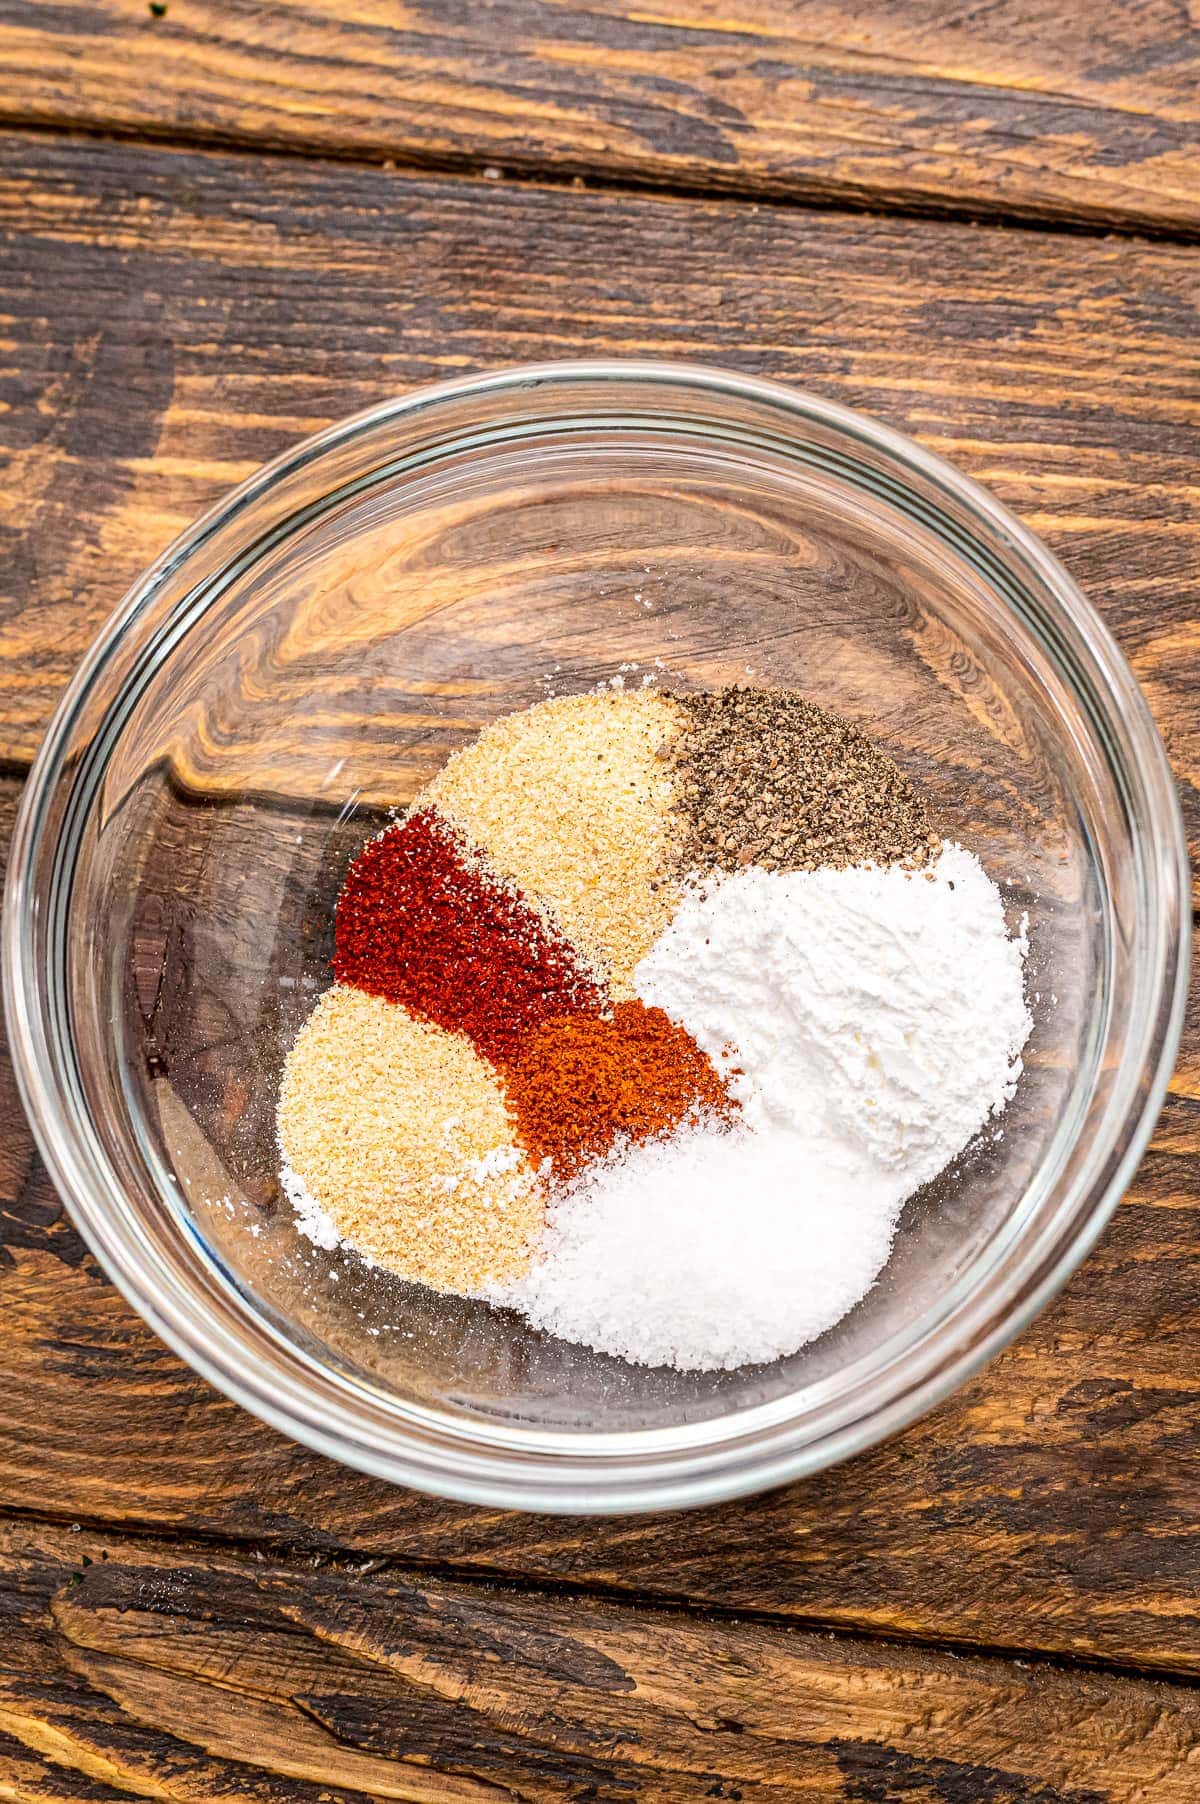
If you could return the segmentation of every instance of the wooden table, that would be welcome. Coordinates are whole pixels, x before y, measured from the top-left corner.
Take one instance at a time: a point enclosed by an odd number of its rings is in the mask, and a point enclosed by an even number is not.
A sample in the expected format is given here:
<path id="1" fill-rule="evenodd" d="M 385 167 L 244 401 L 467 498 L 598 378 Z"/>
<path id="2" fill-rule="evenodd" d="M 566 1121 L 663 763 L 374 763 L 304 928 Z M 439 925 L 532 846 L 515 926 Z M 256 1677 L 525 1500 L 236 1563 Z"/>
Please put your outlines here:
<path id="1" fill-rule="evenodd" d="M 1200 468 L 1200 14 L 1181 0 L 841 0 L 90 0 L 3 0 L 2 275 L 0 806 L 7 824 L 49 712 L 86 644 L 139 568 L 221 491 L 301 434 L 424 379 L 519 359 L 592 353 L 677 355 L 795 381 L 901 426 L 988 484 L 1054 546 L 1118 634 L 1167 737 L 1194 840 L 1200 832 L 1196 471 Z M 1195 1011 L 1152 1148 L 1102 1244 L 1042 1318 L 985 1373 L 919 1425 L 850 1464 L 778 1493 L 688 1516 L 585 1523 L 481 1511 L 390 1490 L 292 1446 L 214 1393 L 161 1346 L 108 1285 L 64 1216 L 31 1144 L 6 1064 L 0 1076 L 0 1800 L 312 1800 L 857 1800 L 864 1804 L 1172 1804 L 1200 1796 L 1200 1017 Z"/>

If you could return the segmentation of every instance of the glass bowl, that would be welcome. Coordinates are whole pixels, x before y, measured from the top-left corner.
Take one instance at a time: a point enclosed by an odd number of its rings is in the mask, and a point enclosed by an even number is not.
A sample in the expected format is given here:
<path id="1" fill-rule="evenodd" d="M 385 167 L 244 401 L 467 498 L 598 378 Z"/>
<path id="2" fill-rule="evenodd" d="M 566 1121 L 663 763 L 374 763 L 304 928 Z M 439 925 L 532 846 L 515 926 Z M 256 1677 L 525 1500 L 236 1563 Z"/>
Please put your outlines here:
<path id="1" fill-rule="evenodd" d="M 253 477 L 171 547 L 136 585 L 92 649 L 56 715 L 29 782 L 13 845 L 4 930 L 4 974 L 16 1069 L 45 1161 L 81 1232 L 129 1300 L 176 1351 L 229 1396 L 312 1447 L 404 1485 L 489 1504 L 580 1513 L 686 1506 L 772 1485 L 861 1449 L 941 1398 L 1025 1324 L 1090 1248 L 1136 1166 L 1164 1091 L 1181 1027 L 1188 920 L 1184 839 L 1168 765 L 1144 702 L 1112 639 L 1054 558 L 991 497 L 912 442 L 843 408 L 763 382 L 686 365 L 580 363 L 509 370 L 414 392 L 312 438 Z M 329 978 L 331 910 L 349 857 L 484 723 L 547 696 L 648 674 L 681 688 L 741 681 L 795 687 L 863 724 L 929 794 L 940 830 L 974 848 L 1030 930 L 1029 989 L 1035 1022 L 1023 1079 L 1001 1127 L 907 1205 L 891 1263 L 859 1307 L 821 1340 L 772 1365 L 709 1375 L 637 1368 L 534 1333 L 509 1313 L 433 1296 L 298 1237 L 277 1181 L 273 1113 L 283 1052 Z"/>

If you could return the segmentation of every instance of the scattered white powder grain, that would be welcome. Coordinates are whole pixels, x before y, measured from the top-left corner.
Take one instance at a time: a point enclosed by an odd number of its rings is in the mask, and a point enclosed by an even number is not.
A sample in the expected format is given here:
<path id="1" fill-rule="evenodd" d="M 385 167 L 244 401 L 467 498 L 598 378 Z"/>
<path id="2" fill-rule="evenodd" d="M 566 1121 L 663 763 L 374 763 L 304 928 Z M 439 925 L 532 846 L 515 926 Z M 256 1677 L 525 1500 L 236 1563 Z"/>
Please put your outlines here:
<path id="1" fill-rule="evenodd" d="M 295 1213 L 297 1229 L 318 1247 L 327 1250 L 334 1250 L 341 1243 L 341 1236 L 333 1219 L 310 1194 L 302 1179 L 285 1162 L 280 1171 L 280 1183 Z"/>
<path id="2" fill-rule="evenodd" d="M 521 1310 L 534 1327 L 633 1362 L 695 1370 L 728 1369 L 785 1356 L 836 1324 L 872 1285 L 890 1251 L 902 1187 L 891 1174 L 860 1172 L 827 1162 L 828 1149 L 786 1131 L 694 1127 L 670 1138 L 636 1145 L 585 1173 L 550 1208 L 539 1260 L 518 1284 L 492 1298 Z"/>

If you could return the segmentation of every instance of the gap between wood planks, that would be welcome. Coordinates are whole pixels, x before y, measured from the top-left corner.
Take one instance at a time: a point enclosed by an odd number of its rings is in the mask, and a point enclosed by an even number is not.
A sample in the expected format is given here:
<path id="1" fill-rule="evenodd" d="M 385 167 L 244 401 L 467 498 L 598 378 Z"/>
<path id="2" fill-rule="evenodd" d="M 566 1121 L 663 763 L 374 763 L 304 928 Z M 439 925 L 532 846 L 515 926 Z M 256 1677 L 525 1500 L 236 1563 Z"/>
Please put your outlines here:
<path id="1" fill-rule="evenodd" d="M 343 1548 L 324 1548 L 282 1541 L 262 1542 L 235 1534 L 192 1527 L 184 1533 L 170 1532 L 172 1557 L 219 1555 L 244 1563 L 250 1573 L 257 1566 L 336 1573 L 347 1578 L 390 1578 L 401 1582 L 445 1584 L 463 1592 L 605 1605 L 634 1619 L 650 1611 L 658 1616 L 703 1624 L 756 1627 L 783 1634 L 818 1635 L 847 1648 L 920 1649 L 978 1659 L 991 1659 L 1059 1673 L 1094 1673 L 1129 1679 L 1151 1679 L 1189 1694 L 1200 1690 L 1200 1677 L 1163 1664 L 1042 1649 L 1031 1645 L 912 1631 L 901 1634 L 864 1625 L 851 1628 L 815 1613 L 781 1616 L 770 1611 L 581 1580 L 526 1579 L 506 1568 L 456 1564 L 451 1560 L 362 1554 Z M 121 1544 L 164 1546 L 164 1525 L 121 1521 L 81 1514 L 72 1515 L 1 1505 L 0 1524 L 63 1532 Z"/>
<path id="2" fill-rule="evenodd" d="M 297 145 L 215 130 L 100 127 L 67 117 L 56 123 L 28 119 L 0 105 L 0 131 L 55 141 L 125 145 L 155 150 L 253 156 L 309 165 L 333 164 L 419 176 L 439 176 L 474 181 L 486 179 L 518 187 L 589 192 L 604 196 L 645 195 L 684 201 L 724 202 L 733 206 L 801 212 L 846 213 L 881 219 L 933 220 L 987 229 L 1186 246 L 1200 245 L 1200 228 L 1173 227 L 1146 220 L 1083 220 L 1059 213 L 979 203 L 959 206 L 897 191 L 891 196 L 837 184 L 793 182 L 786 191 L 760 184 L 741 187 L 725 183 L 642 177 L 626 170 L 610 175 L 585 162 L 530 163 L 519 170 L 474 154 L 422 153 L 411 148 L 372 155 L 361 148 Z"/>

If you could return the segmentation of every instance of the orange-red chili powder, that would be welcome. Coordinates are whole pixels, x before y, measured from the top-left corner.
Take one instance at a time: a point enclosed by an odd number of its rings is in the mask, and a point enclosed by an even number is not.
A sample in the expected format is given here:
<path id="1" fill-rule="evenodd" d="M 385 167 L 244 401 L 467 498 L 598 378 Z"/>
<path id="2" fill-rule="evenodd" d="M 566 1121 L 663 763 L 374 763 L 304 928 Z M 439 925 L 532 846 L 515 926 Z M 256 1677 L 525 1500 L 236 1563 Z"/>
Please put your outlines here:
<path id="1" fill-rule="evenodd" d="M 599 1011 L 605 998 L 600 987 L 584 972 L 571 947 L 517 891 L 494 876 L 475 852 L 430 810 L 421 810 L 367 844 L 349 869 L 336 907 L 334 973 L 339 982 L 401 1004 L 440 1027 L 466 1035 L 484 1056 L 502 1065 L 528 1033 L 547 1018 Z"/>
<path id="2" fill-rule="evenodd" d="M 520 1134 L 536 1164 L 549 1158 L 555 1179 L 567 1179 L 590 1161 L 604 1156 L 621 1135 L 638 1142 L 672 1129 L 692 1111 L 728 1112 L 733 1106 L 712 1063 L 688 1033 L 659 1008 L 628 1000 L 614 1005 L 610 1019 L 564 1014 L 544 1020 L 523 1038 L 501 1074 Z"/>

